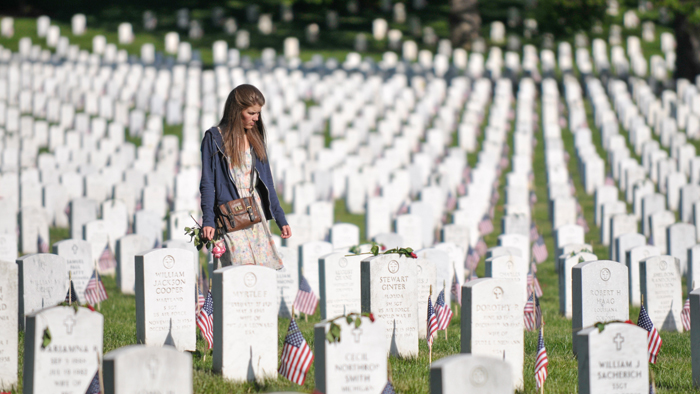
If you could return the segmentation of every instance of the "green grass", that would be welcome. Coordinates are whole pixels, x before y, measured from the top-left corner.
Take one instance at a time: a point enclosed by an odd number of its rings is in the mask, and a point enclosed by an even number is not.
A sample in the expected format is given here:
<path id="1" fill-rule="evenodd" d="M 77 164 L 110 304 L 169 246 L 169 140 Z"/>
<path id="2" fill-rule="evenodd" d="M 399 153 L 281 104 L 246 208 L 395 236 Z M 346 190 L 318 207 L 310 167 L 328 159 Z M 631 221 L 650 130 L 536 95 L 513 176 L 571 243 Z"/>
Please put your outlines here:
<path id="1" fill-rule="evenodd" d="M 546 391 L 554 393 L 577 393 L 577 360 L 573 355 L 571 347 L 571 322 L 558 313 L 558 291 L 557 276 L 554 270 L 554 255 L 550 253 L 550 257 L 538 267 L 538 277 L 544 292 L 541 302 L 543 317 L 546 323 L 545 336 L 550 365 Z M 203 339 L 198 338 L 197 351 L 193 353 L 194 369 L 193 373 L 195 393 L 240 393 L 281 391 L 312 391 L 314 386 L 314 367 L 310 371 L 304 386 L 299 387 L 282 378 L 253 383 L 236 383 L 227 381 L 212 371 L 212 352 L 205 352 L 206 345 Z M 659 393 L 692 393 L 689 333 L 675 333 L 661 332 L 664 342 L 658 363 L 652 367 Z M 100 308 L 105 317 L 104 346 L 105 353 L 120 347 L 136 343 L 135 297 L 120 294 L 112 277 L 104 277 L 105 284 L 110 297 Z M 421 339 L 419 356 L 415 359 L 389 358 L 395 389 L 400 393 L 428 393 L 429 381 L 428 352 L 426 341 Z M 547 194 L 544 158 L 544 143 L 540 130 L 535 133 L 537 141 L 533 157 L 534 185 L 538 200 L 534 207 L 533 217 L 545 239 L 549 252 L 553 251 L 553 235 L 547 212 Z M 568 129 L 563 129 L 562 137 L 569 156 L 568 169 L 576 187 L 576 196 L 582 207 L 584 215 L 590 226 L 586 239 L 600 258 L 606 258 L 608 249 L 599 242 L 598 228 L 594 225 L 593 214 L 594 205 L 593 197 L 585 194 L 576 166 L 573 136 Z M 460 312 L 454 316 L 448 331 L 448 340 L 441 332 L 433 347 L 433 361 L 460 352 Z M 536 392 L 533 375 L 537 333 L 525 332 L 524 393 Z M 335 202 L 335 221 L 355 223 L 364 231 L 364 215 L 350 215 L 341 199 Z M 313 348 L 313 325 L 319 322 L 321 316 L 318 312 L 307 321 L 299 320 L 299 326 L 309 345 Z M 503 213 L 505 174 L 510 170 L 509 166 L 502 172 L 499 186 L 500 198 L 495 211 L 494 223 L 498 226 Z M 51 243 L 70 237 L 67 229 L 51 229 Z M 280 354 L 289 319 L 278 319 Z M 603 153 L 598 131 L 593 127 L 593 141 L 599 153 Z M 496 231 L 484 238 L 489 246 L 497 245 L 498 232 Z M 630 308 L 630 318 L 636 321 L 639 308 Z M 20 372 L 21 376 L 23 336 L 20 332 Z M 483 263 L 476 272 L 483 276 Z M 480 146 L 484 137 L 483 132 L 477 140 Z M 288 212 L 291 207 L 283 202 L 283 208 Z M 512 148 L 512 139 L 510 134 L 507 143 Z M 593 125 L 589 108 L 589 124 Z M 536 109 L 540 113 L 539 101 Z M 361 239 L 365 239 L 363 231 Z"/>

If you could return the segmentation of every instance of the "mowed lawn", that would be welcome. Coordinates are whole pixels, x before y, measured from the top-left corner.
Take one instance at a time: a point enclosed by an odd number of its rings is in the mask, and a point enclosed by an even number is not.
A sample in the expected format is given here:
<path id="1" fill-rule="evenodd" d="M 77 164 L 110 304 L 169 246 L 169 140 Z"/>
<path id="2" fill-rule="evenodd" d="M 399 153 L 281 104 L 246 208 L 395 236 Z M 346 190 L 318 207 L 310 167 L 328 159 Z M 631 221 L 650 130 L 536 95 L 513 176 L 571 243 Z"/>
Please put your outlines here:
<path id="1" fill-rule="evenodd" d="M 545 324 L 545 342 L 549 357 L 549 377 L 545 385 L 545 392 L 558 393 L 577 393 L 578 372 L 577 361 L 571 350 L 571 322 L 558 314 L 558 284 L 555 270 L 552 230 L 547 214 L 547 194 L 544 158 L 544 144 L 539 129 L 535 133 L 538 142 L 534 152 L 533 165 L 535 176 L 535 189 L 538 199 L 533 212 L 533 217 L 545 239 L 550 254 L 547 260 L 538 266 L 538 277 L 544 292 L 541 302 Z M 231 383 L 213 372 L 211 352 L 206 352 L 206 342 L 199 336 L 197 352 L 193 353 L 194 393 L 239 393 L 285 391 L 311 392 L 314 387 L 314 367 L 310 370 L 305 385 L 301 387 L 281 378 L 255 383 Z M 690 333 L 662 333 L 663 344 L 657 365 L 651 366 L 658 393 L 695 393 L 691 377 Z M 100 306 L 105 318 L 104 353 L 136 342 L 136 321 L 135 298 L 118 293 L 114 278 L 104 277 L 109 299 Z M 401 359 L 389 357 L 394 385 L 398 393 L 429 393 L 428 349 L 425 340 L 420 340 L 420 357 L 413 359 Z M 569 171 L 576 187 L 576 194 L 590 228 L 586 238 L 600 259 L 607 259 L 607 248 L 599 243 L 599 235 L 593 219 L 594 197 L 585 194 L 576 167 L 576 160 L 572 133 L 567 129 L 562 129 L 562 137 L 569 156 Z M 460 352 L 460 326 L 461 310 L 455 315 L 449 328 L 447 340 L 441 331 L 433 346 L 433 360 Z M 534 379 L 534 362 L 536 351 L 537 332 L 525 332 L 524 393 L 536 393 Z M 17 51 L 17 38 L 25 35 L 33 37 L 34 43 L 44 44 L 35 37 L 35 24 L 33 20 L 15 19 L 15 38 L 11 40 L 0 39 L 0 44 Z M 494 224 L 497 230 L 485 238 L 489 247 L 495 246 L 503 212 L 505 176 L 509 168 L 502 173 L 499 192 L 501 197 L 495 211 Z M 357 224 L 364 235 L 364 216 L 347 214 L 343 200 L 336 202 L 336 221 Z M 141 43 L 154 42 L 158 50 L 162 49 L 162 38 L 137 33 L 135 42 L 126 48 L 132 53 L 138 53 Z M 313 348 L 313 325 L 320 321 L 318 312 L 307 321 L 300 319 L 298 323 L 309 345 Z M 91 38 L 95 31 L 105 34 L 110 42 L 116 42 L 116 33 L 90 29 L 91 34 L 81 38 L 71 37 L 71 43 L 78 43 L 84 48 L 91 48 Z M 69 237 L 67 229 L 51 229 L 51 244 Z M 280 352 L 289 320 L 280 318 L 278 339 Z M 20 386 L 12 393 L 21 393 L 24 334 L 20 332 Z M 593 139 L 602 157 L 606 157 L 602 148 L 598 131 L 593 128 Z M 638 308 L 630 308 L 630 319 L 637 321 Z M 205 62 L 210 56 L 210 46 L 201 51 Z M 70 36 L 70 28 L 64 24 L 60 27 L 63 34 Z M 475 166 L 476 153 L 468 156 L 469 165 Z M 481 277 L 484 273 L 483 260 L 476 272 Z M 166 133 L 179 134 L 177 128 L 166 128 Z M 347 50 L 338 50 L 337 56 L 342 59 Z M 243 53 L 255 56 L 259 51 L 251 50 Z M 301 56 L 307 60 L 312 54 L 307 51 Z M 512 149 L 512 139 L 508 138 L 508 143 Z M 285 211 L 290 212 L 291 208 L 285 205 Z M 645 45 L 645 55 L 649 55 Z M 590 126 L 590 109 L 588 105 Z"/>

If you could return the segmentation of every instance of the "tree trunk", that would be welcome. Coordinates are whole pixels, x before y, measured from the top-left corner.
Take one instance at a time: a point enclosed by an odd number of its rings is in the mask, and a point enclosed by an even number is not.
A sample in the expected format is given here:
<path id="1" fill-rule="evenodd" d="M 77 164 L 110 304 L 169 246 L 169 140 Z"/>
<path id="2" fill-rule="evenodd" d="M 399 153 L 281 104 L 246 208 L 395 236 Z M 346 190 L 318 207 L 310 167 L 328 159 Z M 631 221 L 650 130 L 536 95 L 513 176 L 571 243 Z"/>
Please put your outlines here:
<path id="1" fill-rule="evenodd" d="M 450 0 L 450 14 L 449 18 L 451 39 L 453 46 L 458 47 L 462 47 L 466 49 L 471 49 L 471 42 L 478 37 L 481 24 L 481 19 L 478 10 L 478 0 Z"/>
<path id="2" fill-rule="evenodd" d="M 700 25 L 689 22 L 686 16 L 680 13 L 676 13 L 674 24 L 677 45 L 676 52 L 676 78 L 685 78 L 694 83 L 697 75 L 700 74 Z"/>

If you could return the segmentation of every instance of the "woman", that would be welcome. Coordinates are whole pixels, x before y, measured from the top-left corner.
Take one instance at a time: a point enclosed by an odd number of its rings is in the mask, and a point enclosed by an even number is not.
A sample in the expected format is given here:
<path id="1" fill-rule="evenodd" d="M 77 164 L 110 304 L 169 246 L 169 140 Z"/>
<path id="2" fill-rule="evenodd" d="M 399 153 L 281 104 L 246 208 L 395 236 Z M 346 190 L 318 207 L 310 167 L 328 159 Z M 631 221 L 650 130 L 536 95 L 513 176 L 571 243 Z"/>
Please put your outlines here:
<path id="1" fill-rule="evenodd" d="M 265 100 L 261 92 L 253 85 L 240 85 L 231 91 L 227 99 L 223 116 L 218 126 L 207 130 L 202 141 L 202 175 L 200 184 L 201 204 L 203 215 L 203 225 L 202 234 L 205 239 L 214 239 L 215 233 L 215 217 L 215 208 L 229 201 L 250 196 L 251 171 L 254 170 L 255 182 L 254 196 L 260 210 L 264 214 L 263 220 L 249 228 L 222 234 L 227 249 L 221 257 L 222 266 L 253 264 L 279 269 L 283 266 L 268 227 L 267 220 L 274 219 L 281 230 L 281 236 L 286 239 L 291 237 L 291 231 L 277 197 L 275 190 L 265 145 L 266 141 L 265 130 L 260 113 Z"/>

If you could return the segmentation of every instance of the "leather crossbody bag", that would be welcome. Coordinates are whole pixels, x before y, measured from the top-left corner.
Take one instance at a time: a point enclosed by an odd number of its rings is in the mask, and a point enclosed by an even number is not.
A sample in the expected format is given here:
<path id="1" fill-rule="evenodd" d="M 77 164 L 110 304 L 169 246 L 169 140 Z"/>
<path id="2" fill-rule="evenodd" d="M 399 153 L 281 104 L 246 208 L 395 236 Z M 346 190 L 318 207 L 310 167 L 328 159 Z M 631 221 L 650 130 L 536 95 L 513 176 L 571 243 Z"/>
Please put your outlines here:
<path id="1" fill-rule="evenodd" d="M 255 151 L 251 149 L 253 157 L 253 162 L 250 174 L 250 184 L 249 197 L 244 197 L 234 200 L 229 201 L 216 207 L 216 220 L 217 230 L 226 233 L 240 230 L 248 228 L 262 221 L 258 205 L 255 200 L 254 195 L 255 185 L 257 178 L 255 171 Z"/>

